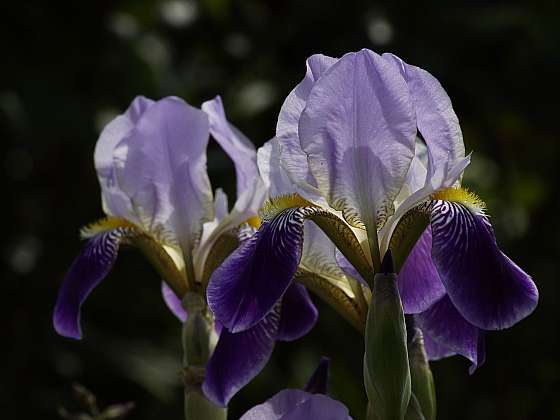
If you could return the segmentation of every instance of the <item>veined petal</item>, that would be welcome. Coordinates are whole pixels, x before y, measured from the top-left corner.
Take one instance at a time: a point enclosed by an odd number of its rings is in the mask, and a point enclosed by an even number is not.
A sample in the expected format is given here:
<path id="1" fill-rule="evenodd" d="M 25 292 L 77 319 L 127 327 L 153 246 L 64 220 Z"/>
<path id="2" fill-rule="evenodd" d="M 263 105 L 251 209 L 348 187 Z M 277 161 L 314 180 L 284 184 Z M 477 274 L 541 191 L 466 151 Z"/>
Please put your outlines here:
<path id="1" fill-rule="evenodd" d="M 252 142 L 237 129 L 227 121 L 221 98 L 217 95 L 214 99 L 204 102 L 201 108 L 209 116 L 210 129 L 210 133 L 232 160 L 236 169 L 237 191 L 238 196 L 251 187 L 254 179 L 258 174 L 256 159 L 256 151 Z"/>
<path id="2" fill-rule="evenodd" d="M 222 328 L 218 342 L 206 366 L 206 376 L 203 385 L 203 391 L 208 398 L 219 405 L 226 406 L 232 397 L 236 393 L 260 372 L 268 361 L 273 350 L 280 320 L 278 307 L 266 314 L 266 317 L 250 329 L 237 333 L 232 333 L 225 328 Z"/>
<path id="3" fill-rule="evenodd" d="M 428 177 L 432 177 L 438 166 L 463 159 L 465 155 L 464 143 L 458 119 L 454 111 L 449 97 L 437 79 L 423 69 L 406 63 L 392 54 L 386 53 L 383 57 L 395 61 L 400 68 L 410 90 L 410 94 L 415 107 L 418 129 L 426 141 L 428 148 Z"/>
<path id="4" fill-rule="evenodd" d="M 71 338 L 78 339 L 82 338 L 82 332 L 80 322 L 82 304 L 91 292 L 107 275 L 115 262 L 122 239 L 127 235 L 129 228 L 121 227 L 100 233 L 88 240 L 80 253 L 71 266 L 66 275 L 58 296 L 53 315 L 53 322 L 55 330 L 61 335 Z"/>
<path id="5" fill-rule="evenodd" d="M 440 346 L 456 353 L 462 355 L 472 362 L 470 370 L 471 373 L 484 362 L 485 357 L 484 342 L 484 332 L 464 319 L 454 306 L 448 296 L 445 296 L 426 311 L 415 316 L 418 325 L 426 336 L 427 336 Z"/>
<path id="6" fill-rule="evenodd" d="M 433 238 L 432 245 L 432 258 L 450 299 L 464 318 L 477 327 L 487 330 L 495 330 L 507 328 L 529 315 L 536 307 L 538 300 L 538 292 L 535 285 L 529 276 L 503 253 L 499 249 L 490 223 L 484 214 L 476 214 L 465 205 L 455 202 L 437 200 L 433 202 L 431 221 Z"/>
<path id="7" fill-rule="evenodd" d="M 368 50 L 347 54 L 328 69 L 314 85 L 299 122 L 299 137 L 303 150 L 308 156 L 309 166 L 318 186 L 333 208 L 342 211 L 346 220 L 353 225 L 382 226 L 385 220 L 393 211 L 393 201 L 401 188 L 414 155 L 414 144 L 416 133 L 416 118 L 405 81 L 395 64 Z"/>
<path id="8" fill-rule="evenodd" d="M 166 305 L 170 310 L 180 321 L 184 323 L 187 318 L 187 313 L 184 308 L 181 301 L 169 286 L 165 282 L 161 282 L 161 288 L 162 296 Z"/>
<path id="9" fill-rule="evenodd" d="M 428 335 L 424 333 L 423 335 L 424 341 L 424 346 L 429 360 L 438 360 L 452 356 L 456 355 L 457 353 L 441 344 L 440 344 L 435 341 Z"/>
<path id="10" fill-rule="evenodd" d="M 168 97 L 154 103 L 144 111 L 127 137 L 123 138 L 113 153 L 123 162 L 117 169 L 117 178 L 122 189 L 130 199 L 144 229 L 172 242 L 179 244 L 183 252 L 188 275 L 192 277 L 192 253 L 201 236 L 203 223 L 213 219 L 212 193 L 206 169 L 206 148 L 209 136 L 209 123 L 205 113 L 190 106 L 178 98 Z"/>
<path id="11" fill-rule="evenodd" d="M 130 198 L 121 190 L 118 181 L 115 166 L 114 151 L 120 141 L 124 138 L 128 136 L 143 113 L 155 102 L 140 95 L 134 99 L 125 113 L 118 116 L 104 127 L 96 144 L 94 155 L 95 166 L 101 188 L 103 207 L 105 213 L 110 216 L 125 218 L 133 222 L 138 222 L 135 215 Z"/>
<path id="12" fill-rule="evenodd" d="M 285 292 L 292 280 L 301 258 L 303 239 L 303 223 L 305 215 L 305 208 L 288 208 L 271 220 L 265 220 L 255 235 L 244 243 L 226 259 L 222 265 L 215 270 L 210 279 L 207 291 L 208 303 L 216 318 L 232 332 L 238 332 L 250 328 L 262 319 L 272 308 Z"/>
<path id="13" fill-rule="evenodd" d="M 292 283 L 283 295 L 281 305 L 280 322 L 276 339 L 283 341 L 293 341 L 306 335 L 316 324 L 318 317 L 318 311 L 311 299 L 305 287 L 300 284 Z"/>
<path id="14" fill-rule="evenodd" d="M 333 420 L 351 420 L 348 410 L 343 404 L 325 395 L 319 394 L 312 394 L 301 390 L 293 389 L 285 389 L 274 396 L 266 402 L 254 407 L 243 415 L 239 420 L 306 420 L 310 419 Z"/>
<path id="15" fill-rule="evenodd" d="M 405 314 L 410 314 L 423 312 L 445 295 L 445 288 L 441 281 L 437 270 L 433 263 L 431 255 L 432 249 L 432 234 L 431 229 L 429 226 L 420 237 L 405 262 L 398 275 L 398 285 Z"/>
<path id="16" fill-rule="evenodd" d="M 281 108 L 276 129 L 276 133 L 277 137 L 285 137 L 298 140 L 298 129 L 299 119 L 303 111 L 310 93 L 315 83 L 338 59 L 320 54 L 316 54 L 309 57 L 306 62 L 306 74 L 304 78 L 290 93 L 285 100 Z"/>

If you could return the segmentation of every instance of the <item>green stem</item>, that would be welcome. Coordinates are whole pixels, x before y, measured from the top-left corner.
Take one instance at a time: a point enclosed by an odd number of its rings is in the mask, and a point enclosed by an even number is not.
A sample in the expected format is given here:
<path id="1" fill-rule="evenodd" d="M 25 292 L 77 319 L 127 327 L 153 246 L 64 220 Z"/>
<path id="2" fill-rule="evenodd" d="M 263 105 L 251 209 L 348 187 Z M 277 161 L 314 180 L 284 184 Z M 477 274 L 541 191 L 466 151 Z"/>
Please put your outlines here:
<path id="1" fill-rule="evenodd" d="M 365 224 L 369 247 L 375 274 L 380 272 L 381 263 L 381 259 L 377 232 L 376 223 L 370 221 Z M 373 285 L 371 285 L 372 289 L 373 291 Z"/>
<path id="2" fill-rule="evenodd" d="M 227 420 L 227 408 L 219 407 L 206 398 L 202 390 L 206 365 L 214 346 L 215 341 L 213 323 L 208 311 L 205 300 L 198 294 L 188 292 L 183 300 L 183 305 L 188 314 L 187 320 L 183 325 L 182 338 L 184 354 L 183 361 L 185 392 L 185 403 L 184 408 L 185 420 Z"/>

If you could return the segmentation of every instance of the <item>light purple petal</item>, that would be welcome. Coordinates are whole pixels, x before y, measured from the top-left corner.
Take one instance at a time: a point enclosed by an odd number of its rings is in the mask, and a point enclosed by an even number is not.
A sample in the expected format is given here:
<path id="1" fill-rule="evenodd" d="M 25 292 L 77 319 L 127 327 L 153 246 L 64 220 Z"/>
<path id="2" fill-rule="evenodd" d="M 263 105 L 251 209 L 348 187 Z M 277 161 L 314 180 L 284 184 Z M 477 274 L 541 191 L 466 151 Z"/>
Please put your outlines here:
<path id="1" fill-rule="evenodd" d="M 202 104 L 202 110 L 209 116 L 210 129 L 210 133 L 232 160 L 235 166 L 237 182 L 237 194 L 238 196 L 248 189 L 251 185 L 254 179 L 258 174 L 256 159 L 256 151 L 252 142 L 248 139 L 238 130 L 227 121 L 220 95 L 215 98 Z"/>
<path id="2" fill-rule="evenodd" d="M 447 295 L 445 296 L 426 311 L 415 316 L 415 320 L 425 335 L 439 345 L 438 352 L 443 347 L 455 353 L 462 355 L 472 362 L 471 373 L 484 362 L 484 333 L 478 328 L 471 324 L 461 316 Z"/>
<path id="3" fill-rule="evenodd" d="M 279 308 L 270 312 L 263 320 L 248 330 L 238 333 L 232 333 L 223 327 L 217 345 L 206 366 L 206 376 L 203 385 L 203 391 L 210 400 L 221 406 L 226 406 L 232 397 L 236 393 L 259 373 L 267 363 L 273 350 L 279 325 Z"/>
<path id="4" fill-rule="evenodd" d="M 457 162 L 465 157 L 465 150 L 461 131 L 458 119 L 452 107 L 451 100 L 437 79 L 423 69 L 406 63 L 399 58 L 391 54 L 383 54 L 384 58 L 391 59 L 400 65 L 404 77 L 407 82 L 416 111 L 418 129 L 426 141 L 428 148 L 428 177 L 432 177 L 438 167 L 449 162 Z"/>
<path id="5" fill-rule="evenodd" d="M 398 286 L 405 313 L 412 314 L 422 312 L 429 308 L 430 306 L 445 295 L 445 288 L 440 280 L 438 272 L 433 263 L 431 255 L 432 247 L 432 238 L 431 229 L 429 226 L 420 237 L 402 267 L 398 277 Z"/>
<path id="6" fill-rule="evenodd" d="M 306 62 L 306 74 L 304 78 L 290 93 L 285 100 L 281 108 L 278 119 L 276 131 L 277 137 L 287 137 L 294 139 L 298 139 L 298 129 L 299 119 L 303 111 L 310 93 L 315 83 L 338 59 L 320 54 L 316 54 L 309 57 Z"/>
<path id="7" fill-rule="evenodd" d="M 393 201 L 402 187 L 414 154 L 414 145 L 416 134 L 416 119 L 405 81 L 395 64 L 368 50 L 347 54 L 331 67 L 314 85 L 299 123 L 299 136 L 302 147 L 308 158 L 310 169 L 319 187 L 333 208 L 343 211 L 346 219 L 353 225 L 363 223 L 373 228 L 384 223 L 385 219 L 393 210 Z"/>
<path id="8" fill-rule="evenodd" d="M 282 296 L 291 283 L 300 260 L 302 252 L 304 215 L 301 209 L 291 208 L 285 210 L 270 221 L 264 221 L 255 235 L 236 249 L 211 276 L 207 290 L 207 297 L 209 305 L 216 318 L 227 328 L 233 332 L 243 331 L 251 327 L 261 320 L 272 308 Z"/>
<path id="9" fill-rule="evenodd" d="M 306 385 L 304 389 L 307 392 L 314 394 L 323 394 L 325 395 L 329 393 L 330 362 L 330 358 L 326 357 L 322 357 L 316 369 L 311 376 Z"/>
<path id="10" fill-rule="evenodd" d="M 486 216 L 472 213 L 466 206 L 455 202 L 435 201 L 433 207 L 431 221 L 433 237 L 432 258 L 442 281 L 451 300 L 463 317 L 478 327 L 487 330 L 495 330 L 507 328 L 529 315 L 536 307 L 538 300 L 538 292 L 535 285 L 529 276 L 503 253 L 499 249 L 491 226 Z"/>
<path id="11" fill-rule="evenodd" d="M 180 300 L 177 296 L 166 283 L 162 281 L 161 286 L 161 290 L 163 299 L 167 306 L 170 310 L 180 321 L 184 323 L 187 319 L 187 313 L 184 308 Z"/>
<path id="12" fill-rule="evenodd" d="M 116 259 L 121 241 L 126 232 L 126 228 L 117 228 L 97 235 L 88 240 L 82 250 L 69 269 L 60 290 L 54 310 L 53 319 L 54 328 L 61 335 L 76 339 L 82 339 L 82 332 L 80 322 L 82 304 L 94 288 L 104 279 L 111 269 Z"/>
<path id="13" fill-rule="evenodd" d="M 117 177 L 121 188 L 131 200 L 143 227 L 150 232 L 156 232 L 167 240 L 178 243 L 183 251 L 189 276 L 192 270 L 192 252 L 200 237 L 203 223 L 213 219 L 212 193 L 206 169 L 206 151 L 209 135 L 209 123 L 205 113 L 190 106 L 178 98 L 168 97 L 156 102 L 144 111 L 127 137 L 123 138 L 113 152 L 123 161 L 117 169 Z"/>
<path id="14" fill-rule="evenodd" d="M 286 341 L 293 341 L 302 337 L 308 333 L 316 324 L 318 317 L 318 311 L 304 286 L 296 283 L 292 283 L 285 292 L 282 298 L 280 323 L 277 336 L 277 340 Z"/>
<path id="15" fill-rule="evenodd" d="M 330 420 L 351 420 L 348 410 L 343 404 L 325 395 L 317 394 L 312 394 L 296 389 L 285 389 L 274 396 L 265 403 L 255 406 L 241 417 L 240 420 L 309 420 L 313 419 Z"/>
<path id="16" fill-rule="evenodd" d="M 132 221 L 137 222 L 130 199 L 121 189 L 118 182 L 115 166 L 121 162 L 115 161 L 114 151 L 119 142 L 130 134 L 136 123 L 141 116 L 154 102 L 146 98 L 139 96 L 134 99 L 125 113 L 116 117 L 104 127 L 96 144 L 94 155 L 94 161 L 101 189 L 103 206 L 105 213 L 111 216 L 124 218 Z"/>

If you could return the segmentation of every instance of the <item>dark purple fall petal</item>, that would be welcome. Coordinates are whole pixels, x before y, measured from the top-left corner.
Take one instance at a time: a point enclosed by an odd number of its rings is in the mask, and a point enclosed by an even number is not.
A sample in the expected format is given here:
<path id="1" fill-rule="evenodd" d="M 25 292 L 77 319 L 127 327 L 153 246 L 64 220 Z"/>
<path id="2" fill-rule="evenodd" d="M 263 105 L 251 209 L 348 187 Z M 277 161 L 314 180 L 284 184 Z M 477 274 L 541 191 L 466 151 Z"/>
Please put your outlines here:
<path id="1" fill-rule="evenodd" d="M 535 285 L 529 276 L 503 253 L 498 248 L 494 234 L 488 219 L 483 215 L 475 215 L 464 205 L 454 202 L 436 201 L 433 206 L 431 222 L 433 236 L 432 251 L 432 258 L 449 297 L 462 316 L 471 323 L 484 330 L 497 330 L 510 327 L 531 313 L 536 307 L 538 300 L 538 292 Z"/>
<path id="2" fill-rule="evenodd" d="M 305 287 L 302 284 L 292 283 L 288 288 L 282 297 L 280 323 L 276 339 L 282 341 L 293 341 L 304 336 L 313 328 L 317 321 L 318 317 L 318 311 L 311 299 Z"/>
<path id="3" fill-rule="evenodd" d="M 273 350 L 279 325 L 279 307 L 277 306 L 260 322 L 251 328 L 239 333 L 231 333 L 226 328 L 222 328 L 218 342 L 207 364 L 205 380 L 203 384 L 203 391 L 210 400 L 219 405 L 226 406 L 232 397 L 236 393 L 259 373 L 267 363 Z"/>
<path id="4" fill-rule="evenodd" d="M 82 332 L 80 322 L 80 314 L 81 306 L 93 289 L 104 279 L 111 269 L 117 257 L 121 240 L 126 233 L 127 228 L 117 228 L 99 234 L 88 240 L 78 256 L 73 262 L 66 275 L 58 296 L 53 315 L 53 322 L 55 330 L 61 335 L 71 338 L 82 339 Z"/>
<path id="5" fill-rule="evenodd" d="M 429 360 L 438 360 L 452 356 L 456 355 L 457 353 L 450 349 L 440 344 L 435 341 L 427 334 L 423 332 L 424 346 Z"/>
<path id="6" fill-rule="evenodd" d="M 181 322 L 185 322 L 187 318 L 187 313 L 184 308 L 181 301 L 169 286 L 165 282 L 161 282 L 161 287 L 162 295 L 165 303 L 170 310 Z"/>
<path id="7" fill-rule="evenodd" d="M 330 359 L 326 357 L 322 357 L 316 369 L 311 376 L 306 385 L 304 389 L 307 392 L 315 394 L 328 394 L 329 385 L 330 367 Z"/>
<path id="8" fill-rule="evenodd" d="M 239 332 L 250 328 L 261 320 L 273 307 L 291 284 L 302 254 L 304 212 L 297 208 L 290 208 L 283 211 L 270 221 L 265 221 L 255 235 L 237 248 L 211 276 L 207 291 L 208 303 L 216 319 L 232 332 Z"/>
<path id="9" fill-rule="evenodd" d="M 472 362 L 471 373 L 484 362 L 484 334 L 481 330 L 464 319 L 454 306 L 448 296 L 445 296 L 424 312 L 415 316 L 417 324 L 426 336 L 444 349 L 438 349 L 438 351 L 447 349 L 451 352 L 462 355 Z M 444 357 L 448 355 L 446 352 L 439 357 Z"/>
<path id="10" fill-rule="evenodd" d="M 405 314 L 411 314 L 423 312 L 439 299 L 445 294 L 445 289 L 440 279 L 437 271 L 432 261 L 431 253 L 432 247 L 432 234 L 431 229 L 429 226 L 420 237 L 402 267 L 398 277 L 398 285 Z"/>
<path id="11" fill-rule="evenodd" d="M 351 420 L 348 410 L 343 404 L 325 395 L 308 393 L 304 391 L 295 389 L 286 389 L 281 391 L 264 403 L 254 407 L 242 416 L 239 420 L 309 420 L 313 419 L 330 420 Z"/>

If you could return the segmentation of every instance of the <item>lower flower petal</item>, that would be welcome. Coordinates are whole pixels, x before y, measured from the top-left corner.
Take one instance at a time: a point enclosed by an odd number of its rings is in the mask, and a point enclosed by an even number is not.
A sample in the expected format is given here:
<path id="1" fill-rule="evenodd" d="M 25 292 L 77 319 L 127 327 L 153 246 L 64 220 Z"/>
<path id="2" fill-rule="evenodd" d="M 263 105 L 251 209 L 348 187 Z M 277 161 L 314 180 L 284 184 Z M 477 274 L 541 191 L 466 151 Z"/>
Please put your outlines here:
<path id="1" fill-rule="evenodd" d="M 239 420 L 306 420 L 310 419 L 333 420 L 351 420 L 348 410 L 342 403 L 322 394 L 312 394 L 301 390 L 293 389 L 286 389 L 279 392 L 266 402 L 254 407 L 243 415 Z"/>
<path id="2" fill-rule="evenodd" d="M 318 311 L 311 299 L 305 287 L 302 284 L 292 283 L 285 293 L 282 298 L 280 323 L 277 335 L 277 340 L 286 341 L 293 341 L 307 334 L 313 328 L 317 321 L 318 317 Z"/>
<path id="3" fill-rule="evenodd" d="M 499 249 L 491 226 L 486 216 L 481 214 L 475 214 L 466 206 L 458 203 L 437 200 L 433 205 L 431 223 L 433 236 L 432 247 L 432 258 L 447 292 L 451 300 L 464 318 L 478 327 L 487 330 L 497 330 L 507 328 L 529 315 L 536 307 L 538 300 L 538 292 L 535 285 L 529 276 L 503 253 Z"/>
<path id="4" fill-rule="evenodd" d="M 289 208 L 284 210 L 271 220 L 263 222 L 257 233 L 238 248 L 215 270 L 210 279 L 207 291 L 208 303 L 215 316 L 226 328 L 235 333 L 250 328 L 261 320 L 272 308 L 282 296 L 291 283 L 302 255 L 303 231 L 305 208 Z"/>
<path id="5" fill-rule="evenodd" d="M 424 311 L 445 294 L 445 288 L 440 279 L 436 268 L 433 263 L 431 255 L 432 245 L 432 233 L 429 226 L 420 237 L 402 267 L 399 273 L 398 280 L 399 291 L 405 313 L 410 314 L 419 313 Z"/>
<path id="6" fill-rule="evenodd" d="M 280 322 L 278 305 L 260 322 L 251 328 L 239 333 L 232 333 L 225 328 L 222 329 L 217 345 L 207 364 L 205 380 L 203 384 L 203 391 L 208 398 L 219 405 L 226 406 L 231 398 L 263 369 L 272 354 Z"/>
<path id="7" fill-rule="evenodd" d="M 445 350 L 459 354 L 465 357 L 472 362 L 470 369 L 471 373 L 484 362 L 485 355 L 484 348 L 484 335 L 481 330 L 464 319 L 455 307 L 449 297 L 446 295 L 433 305 L 426 311 L 420 314 L 416 315 L 415 319 L 422 332 L 439 346 L 436 351 L 442 357 L 449 355 Z"/>
<path id="8" fill-rule="evenodd" d="M 170 310 L 181 322 L 185 322 L 187 318 L 187 313 L 183 307 L 181 300 L 177 296 L 169 286 L 165 282 L 161 282 L 161 290 L 164 301 Z"/>
<path id="9" fill-rule="evenodd" d="M 116 259 L 121 241 L 127 232 L 128 228 L 117 228 L 100 233 L 88 240 L 80 253 L 71 266 L 66 275 L 60 290 L 54 310 L 53 319 L 54 328 L 59 334 L 71 338 L 82 339 L 82 332 L 80 322 L 80 313 L 82 304 L 94 288 L 104 279 L 111 269 Z"/>

